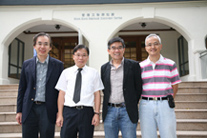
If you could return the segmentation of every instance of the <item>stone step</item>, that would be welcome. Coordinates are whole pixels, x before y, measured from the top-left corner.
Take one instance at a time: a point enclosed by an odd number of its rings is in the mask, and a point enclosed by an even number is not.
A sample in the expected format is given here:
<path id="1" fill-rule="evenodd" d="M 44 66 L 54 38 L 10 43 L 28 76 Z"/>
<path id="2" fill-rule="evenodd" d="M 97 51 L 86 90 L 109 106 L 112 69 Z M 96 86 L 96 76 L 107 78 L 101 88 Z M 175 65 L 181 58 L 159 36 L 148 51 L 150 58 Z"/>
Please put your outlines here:
<path id="1" fill-rule="evenodd" d="M 178 93 L 175 98 L 175 101 L 207 101 L 207 93 Z M 1 96 L 0 99 L 0 105 L 15 104 L 16 104 L 16 100 L 17 100 L 16 96 Z"/>
<path id="2" fill-rule="evenodd" d="M 176 98 L 175 96 L 175 101 L 207 101 L 207 93 L 177 93 Z"/>
<path id="3" fill-rule="evenodd" d="M 207 131 L 207 119 L 177 119 L 177 130 L 186 131 L 190 131 L 188 130 L 193 131 Z"/>
<path id="4" fill-rule="evenodd" d="M 18 92 L 17 91 L 19 90 L 15 89 L 11 90 L 12 89 L 6 90 L 1 90 L 0 88 L 0 98 L 2 96 L 6 97 L 4 96 L 16 96 L 17 98 Z"/>
<path id="5" fill-rule="evenodd" d="M 191 86 L 193 87 L 179 87 L 178 92 L 179 93 L 207 93 L 207 86 L 203 87 L 197 87 Z"/>
<path id="6" fill-rule="evenodd" d="M 176 109 L 207 109 L 207 101 L 175 101 Z M 16 100 L 12 102 L 14 103 L 12 104 L 7 104 L 7 101 L 5 104 L 7 105 L 1 105 L 0 103 L 0 112 L 15 112 L 16 110 Z M 102 104 L 101 107 L 102 109 Z"/>
<path id="7" fill-rule="evenodd" d="M 1 96 L 0 99 L 0 105 L 7 105 L 16 104 L 17 100 L 17 97 L 15 96 Z"/>
<path id="8" fill-rule="evenodd" d="M 207 138 L 207 131 L 177 131 L 176 134 L 177 132 L 177 137 L 180 138 Z"/>
<path id="9" fill-rule="evenodd" d="M 207 101 L 207 92 L 206 93 L 202 92 L 198 93 L 187 93 L 183 92 L 185 93 L 177 93 L 175 100 L 176 101 Z M 9 101 L 13 101 L 14 104 L 16 101 L 17 96 L 17 92 L 15 92 L 12 90 L 8 91 L 10 90 L 7 91 L 0 91 L 0 105 L 3 104 L 3 105 L 7 104 L 8 101 L 9 99 Z M 102 103 L 103 102 L 103 98 L 101 98 Z M 205 90 L 207 91 L 207 89 Z M 7 102 L 5 102 L 6 100 Z"/>
<path id="10" fill-rule="evenodd" d="M 191 85 L 187 86 L 183 85 L 185 86 L 181 85 L 181 87 L 179 84 L 178 94 L 181 93 L 195 93 L 193 94 L 198 93 L 207 93 L 207 82 L 205 82 L 205 86 L 203 83 L 200 87 L 200 85 L 198 86 Z M 0 96 L 11 96 L 15 95 L 16 96 L 18 92 L 18 85 L 0 85 Z M 103 93 L 100 94 L 103 95 Z"/>
<path id="11" fill-rule="evenodd" d="M 207 131 L 207 119 L 177 119 L 177 130 L 180 131 Z M 16 122 L 0 122 L 0 133 L 20 133 L 21 131 L 21 126 Z M 95 126 L 95 131 L 103 131 L 104 129 L 103 123 L 100 123 L 100 125 L 96 127 Z M 56 132 L 59 132 L 60 130 L 60 128 L 58 127 L 56 127 Z M 138 124 L 137 130 L 140 130 L 140 125 Z"/>
<path id="12" fill-rule="evenodd" d="M 178 119 L 207 119 L 207 109 L 175 109 L 176 117 Z M 0 112 L 0 122 L 15 122 L 16 120 L 15 121 L 16 112 Z M 102 116 L 100 116 L 100 119 L 102 119 Z"/>
<path id="13" fill-rule="evenodd" d="M 0 90 L 4 90 L 13 89 L 18 89 L 18 86 L 20 85 L 16 84 L 11 84 L 9 85 L 0 85 Z"/>
<path id="14" fill-rule="evenodd" d="M 186 94 L 185 93 L 193 94 L 191 93 L 196 94 L 198 93 L 205 94 L 207 93 L 207 87 L 201 89 L 197 88 L 179 88 L 178 93 L 177 92 L 178 96 L 180 94 L 184 94 L 182 93 Z M 0 96 L 16 96 L 17 98 L 18 93 L 18 89 L 9 89 L 1 90 L 0 88 Z M 103 94 L 100 95 L 103 96 Z"/>
<path id="15" fill-rule="evenodd" d="M 183 86 L 188 87 L 193 87 L 191 86 L 198 87 L 206 87 L 207 86 L 207 82 L 205 81 L 201 81 L 191 82 L 187 81 L 189 82 L 185 82 L 179 83 L 178 87 L 179 85 L 179 89 L 181 87 L 185 87 Z"/>
<path id="16" fill-rule="evenodd" d="M 0 112 L 15 112 L 16 110 L 16 103 L 14 104 L 0 105 Z"/>
<path id="17" fill-rule="evenodd" d="M 205 81 L 197 81 L 193 82 L 187 81 L 189 82 L 185 82 L 179 83 L 179 87 L 185 87 L 183 86 L 190 87 L 192 86 L 197 87 L 195 86 L 199 87 L 203 87 L 207 86 L 207 82 Z M 18 88 L 19 85 L 17 84 L 10 84 L 8 85 L 0 85 L 0 89 L 7 88 L 5 89 L 12 88 Z"/>
<path id="18" fill-rule="evenodd" d="M 16 118 L 16 112 L 0 112 L 0 122 L 15 122 L 16 121 L 15 116 Z"/>
<path id="19" fill-rule="evenodd" d="M 0 122 L 0 134 L 3 133 L 21 133 L 22 131 L 22 126 L 20 125 L 16 122 Z M 56 132 L 60 132 L 60 130 L 61 128 L 56 126 L 55 130 Z"/>
<path id="20" fill-rule="evenodd" d="M 177 137 L 180 138 L 206 138 L 207 136 L 207 131 L 177 131 L 176 134 L 177 132 Z M 0 138 L 21 138 L 22 136 L 22 134 L 20 133 L 2 133 L 4 134 L 0 134 Z M 94 137 L 92 138 L 104 138 L 105 134 L 104 136 L 104 131 L 95 131 L 94 133 Z M 55 138 L 60 138 L 60 134 L 59 132 L 55 132 Z M 141 138 L 141 132 L 139 131 L 137 131 L 137 138 Z M 121 138 L 121 132 L 119 132 L 119 138 Z M 159 136 L 159 132 L 157 132 L 158 134 Z"/>
<path id="21" fill-rule="evenodd" d="M 207 131 L 207 119 L 177 119 L 177 130 L 180 131 Z M 100 125 L 96 127 L 95 128 L 96 131 L 103 131 L 104 129 L 104 127 L 102 121 L 101 121 Z M 140 130 L 140 125 L 138 122 L 137 130 Z"/>
<path id="22" fill-rule="evenodd" d="M 207 109 L 175 109 L 176 117 L 178 119 L 207 119 Z"/>
<path id="23" fill-rule="evenodd" d="M 192 86 L 190 82 L 188 83 L 182 84 L 184 83 L 179 84 L 178 94 L 179 93 L 207 93 L 207 82 L 202 82 L 201 84 L 199 83 L 194 82 Z M 11 96 L 15 95 L 16 97 L 18 90 L 18 84 L 13 84 L 15 85 L 0 85 L 0 96 Z M 193 85 L 196 84 L 198 85 Z"/>
<path id="24" fill-rule="evenodd" d="M 207 101 L 175 101 L 175 108 L 178 109 L 207 109 Z"/>
<path id="25" fill-rule="evenodd" d="M 179 93 L 207 93 L 207 82 L 184 82 L 180 83 L 178 89 L 179 87 L 178 92 Z M 20 85 L 16 84 L 13 84 L 9 85 L 0 85 L 0 95 L 1 97 L 3 93 L 3 96 L 5 92 L 6 93 L 11 92 L 11 91 L 15 93 L 15 95 L 17 95 L 18 87 Z"/>

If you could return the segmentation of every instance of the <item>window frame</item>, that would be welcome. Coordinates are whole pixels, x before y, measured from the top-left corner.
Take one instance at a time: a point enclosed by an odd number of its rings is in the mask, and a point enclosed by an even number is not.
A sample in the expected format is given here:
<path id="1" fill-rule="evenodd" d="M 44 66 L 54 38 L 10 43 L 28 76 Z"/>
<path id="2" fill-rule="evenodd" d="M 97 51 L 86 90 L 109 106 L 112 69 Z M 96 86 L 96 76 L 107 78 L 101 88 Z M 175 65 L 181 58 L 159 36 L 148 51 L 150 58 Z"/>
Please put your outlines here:
<path id="1" fill-rule="evenodd" d="M 188 49 L 188 43 L 183 36 L 180 36 L 178 39 L 178 49 L 179 65 L 179 72 L 180 76 L 184 76 L 189 74 L 189 63 L 188 52 L 187 53 L 187 59 L 185 59 L 185 53 L 187 52 L 184 52 L 189 50 Z M 187 50 L 185 49 L 184 45 L 184 41 L 186 41 L 187 46 Z M 186 66 L 185 68 L 186 63 L 188 66 L 188 70 L 186 70 Z"/>
<path id="2" fill-rule="evenodd" d="M 8 68 L 8 77 L 18 79 L 20 79 L 21 70 L 20 72 L 21 68 L 22 70 L 22 64 L 23 64 L 24 60 L 24 53 L 25 43 L 19 39 L 17 38 L 15 38 L 11 43 L 9 46 L 9 61 L 8 65 L 9 63 Z M 11 56 L 12 47 L 12 43 L 15 41 L 17 41 L 17 49 L 16 53 L 17 51 L 17 55 L 16 59 L 17 57 L 16 65 L 11 63 L 12 55 Z M 14 67 L 16 70 L 16 74 L 15 76 L 11 74 L 11 67 Z M 21 62 L 22 63 L 21 65 L 20 62 L 20 55 L 22 60 Z M 22 46 L 21 53 L 20 51 L 21 45 Z M 19 54 L 22 53 L 21 55 Z"/>

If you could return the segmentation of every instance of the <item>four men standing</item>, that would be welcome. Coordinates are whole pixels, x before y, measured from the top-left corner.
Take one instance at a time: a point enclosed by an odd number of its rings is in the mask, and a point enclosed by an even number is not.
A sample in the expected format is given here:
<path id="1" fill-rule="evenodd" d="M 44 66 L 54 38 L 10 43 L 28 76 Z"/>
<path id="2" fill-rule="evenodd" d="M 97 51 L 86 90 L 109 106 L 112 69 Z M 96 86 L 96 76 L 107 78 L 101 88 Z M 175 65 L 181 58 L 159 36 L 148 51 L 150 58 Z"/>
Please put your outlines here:
<path id="1" fill-rule="evenodd" d="M 79 138 L 93 138 L 94 126 L 98 125 L 100 120 L 99 116 L 101 103 L 100 90 L 103 90 L 104 97 L 103 100 L 103 117 L 105 136 L 107 138 L 117 138 L 120 130 L 123 138 L 136 138 L 136 131 L 139 115 L 142 135 L 143 138 L 157 138 L 157 126 L 159 129 L 161 137 L 176 138 L 176 123 L 174 110 L 172 106 L 173 100 L 169 103 L 169 98 L 175 97 L 180 81 L 175 63 L 171 60 L 165 58 L 159 53 L 162 47 L 160 37 L 154 33 L 147 36 L 145 42 L 146 46 L 145 48 L 149 55 L 148 59 L 140 63 L 129 59 L 124 58 L 125 47 L 124 40 L 118 37 L 111 39 L 108 43 L 108 52 L 112 59 L 101 67 L 101 78 L 95 69 L 86 66 L 89 56 L 89 49 L 83 45 L 77 45 L 74 49 L 73 54 L 73 58 L 75 65 L 66 69 L 62 73 L 63 67 L 62 62 L 51 58 L 48 54 L 51 49 L 51 39 L 49 35 L 45 33 L 39 33 L 34 38 L 34 47 L 38 56 L 24 62 L 22 70 L 18 93 L 17 106 L 17 112 L 16 119 L 18 123 L 22 125 L 23 138 L 37 138 L 39 131 L 41 138 L 54 138 L 55 119 L 57 126 L 61 126 L 61 138 L 76 138 L 79 132 Z M 140 109 L 138 114 L 138 104 L 141 96 Z M 58 104 L 58 114 L 57 111 L 57 102 Z"/>

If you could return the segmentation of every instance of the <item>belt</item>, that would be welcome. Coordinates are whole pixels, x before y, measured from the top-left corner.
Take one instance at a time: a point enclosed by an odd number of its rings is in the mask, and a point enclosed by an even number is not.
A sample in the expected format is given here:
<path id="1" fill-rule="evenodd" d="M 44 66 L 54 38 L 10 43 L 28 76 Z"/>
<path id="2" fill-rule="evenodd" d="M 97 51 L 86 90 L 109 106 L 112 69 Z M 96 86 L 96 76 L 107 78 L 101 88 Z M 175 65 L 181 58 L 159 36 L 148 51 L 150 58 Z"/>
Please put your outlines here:
<path id="1" fill-rule="evenodd" d="M 125 107 L 126 106 L 125 103 L 116 104 L 110 103 L 108 103 L 109 106 L 116 107 Z"/>
<path id="2" fill-rule="evenodd" d="M 46 103 L 44 102 L 38 101 L 34 101 L 34 103 L 38 105 Z"/>
<path id="3" fill-rule="evenodd" d="M 85 106 L 75 106 L 73 107 L 68 107 L 70 108 L 74 108 L 80 110 L 86 108 L 91 108 L 93 107 Z"/>
<path id="4" fill-rule="evenodd" d="M 156 100 L 154 101 L 161 100 L 167 100 L 167 97 L 142 97 L 142 99 L 147 100 Z"/>

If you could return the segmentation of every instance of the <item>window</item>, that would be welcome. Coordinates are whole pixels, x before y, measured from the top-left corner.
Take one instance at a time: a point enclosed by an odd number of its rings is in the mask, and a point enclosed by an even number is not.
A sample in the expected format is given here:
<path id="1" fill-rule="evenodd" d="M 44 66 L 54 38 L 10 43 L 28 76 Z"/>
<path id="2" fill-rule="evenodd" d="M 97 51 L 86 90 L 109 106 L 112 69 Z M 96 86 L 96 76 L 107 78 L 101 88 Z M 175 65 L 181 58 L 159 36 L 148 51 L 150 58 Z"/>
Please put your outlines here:
<path id="1" fill-rule="evenodd" d="M 188 52 L 188 44 L 184 37 L 182 36 L 178 38 L 178 45 L 179 61 L 179 70 L 180 76 L 184 76 L 188 74 L 189 74 L 189 67 Z"/>
<path id="2" fill-rule="evenodd" d="M 145 40 L 146 36 L 140 35 L 132 36 L 128 35 L 130 36 L 120 36 L 125 42 L 126 47 L 125 50 L 124 57 L 126 58 L 135 60 L 140 62 L 144 60 L 148 57 L 148 54 L 145 49 Z"/>
<path id="3" fill-rule="evenodd" d="M 207 48 L 207 36 L 205 40 L 206 50 Z"/>
<path id="4" fill-rule="evenodd" d="M 125 49 L 125 53 L 124 54 L 125 58 L 136 60 L 137 60 L 137 55 L 136 42 L 126 42 L 127 47 Z"/>
<path id="5" fill-rule="evenodd" d="M 15 38 L 11 44 L 10 43 L 9 50 L 9 60 L 8 75 L 9 77 L 18 79 L 20 78 L 21 70 L 22 65 L 24 60 L 24 42 L 23 42 L 20 40 L 16 38 Z"/>
<path id="6" fill-rule="evenodd" d="M 51 51 L 50 52 L 50 56 L 60 60 L 64 63 L 64 68 L 70 67 L 74 65 L 75 64 L 73 60 L 73 55 L 72 53 L 75 46 L 77 45 L 78 41 L 78 37 L 52 37 L 53 47 Z"/>

